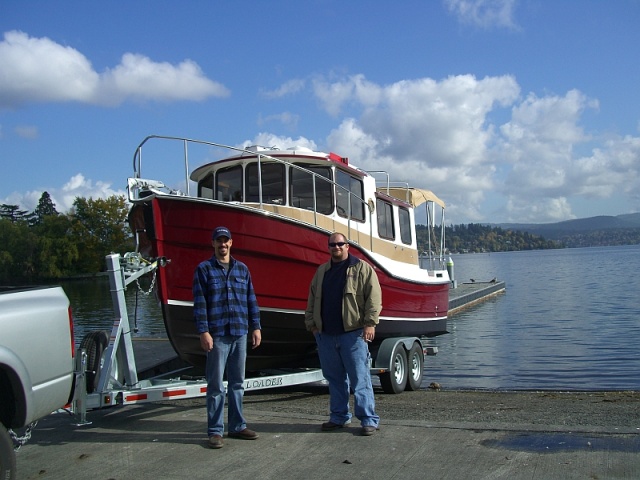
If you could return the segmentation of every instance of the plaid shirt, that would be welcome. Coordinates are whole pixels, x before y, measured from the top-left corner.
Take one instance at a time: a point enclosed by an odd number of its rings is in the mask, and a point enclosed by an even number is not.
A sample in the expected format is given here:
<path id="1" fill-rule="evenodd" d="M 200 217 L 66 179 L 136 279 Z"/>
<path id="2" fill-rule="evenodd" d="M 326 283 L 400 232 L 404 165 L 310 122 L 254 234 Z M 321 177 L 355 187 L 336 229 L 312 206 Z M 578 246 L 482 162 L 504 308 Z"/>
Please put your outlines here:
<path id="1" fill-rule="evenodd" d="M 199 333 L 210 332 L 212 336 L 221 336 L 228 335 L 239 336 L 247 334 L 249 329 L 256 330 L 261 328 L 259 310 L 249 270 L 243 262 L 231 258 L 228 272 L 214 257 L 199 264 L 194 273 L 193 286 L 194 305 L 193 309 L 195 322 Z"/>

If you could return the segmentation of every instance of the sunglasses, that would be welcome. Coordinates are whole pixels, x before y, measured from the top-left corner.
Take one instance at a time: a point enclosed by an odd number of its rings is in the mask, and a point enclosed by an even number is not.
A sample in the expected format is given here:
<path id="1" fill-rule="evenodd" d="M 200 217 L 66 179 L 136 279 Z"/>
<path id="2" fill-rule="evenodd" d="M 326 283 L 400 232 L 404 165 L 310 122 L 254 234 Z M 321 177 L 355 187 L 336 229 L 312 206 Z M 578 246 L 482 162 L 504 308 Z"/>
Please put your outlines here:
<path id="1" fill-rule="evenodd" d="M 334 247 L 342 247 L 347 244 L 345 243 L 347 242 L 329 242 L 328 245 L 333 248 Z"/>

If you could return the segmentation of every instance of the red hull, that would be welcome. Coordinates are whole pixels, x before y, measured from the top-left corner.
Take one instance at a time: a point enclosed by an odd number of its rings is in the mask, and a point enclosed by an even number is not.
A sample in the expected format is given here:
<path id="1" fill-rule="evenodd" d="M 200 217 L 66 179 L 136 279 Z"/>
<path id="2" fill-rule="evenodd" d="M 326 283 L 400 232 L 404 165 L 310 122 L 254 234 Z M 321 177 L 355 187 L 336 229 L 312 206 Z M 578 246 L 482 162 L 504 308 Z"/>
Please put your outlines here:
<path id="1" fill-rule="evenodd" d="M 145 229 L 147 238 L 141 238 L 142 254 L 151 257 L 165 257 L 171 262 L 158 272 L 158 290 L 168 336 L 179 356 L 193 365 L 203 365 L 204 357 L 192 319 L 192 280 L 195 266 L 212 255 L 211 232 L 216 225 L 226 225 L 233 234 L 233 256 L 246 263 L 250 269 L 261 313 L 263 332 L 263 346 L 250 352 L 247 369 L 252 370 L 269 367 L 296 365 L 315 353 L 315 340 L 305 329 L 303 319 L 311 279 L 318 266 L 328 260 L 326 231 L 241 205 L 171 196 L 158 196 L 145 203 L 134 206 L 130 215 L 133 230 Z M 446 333 L 449 285 L 446 281 L 439 284 L 416 283 L 392 277 L 371 259 L 362 249 L 352 245 L 350 252 L 372 264 L 377 272 L 383 292 L 383 307 L 376 337 L 378 341 L 393 336 L 430 336 Z"/>

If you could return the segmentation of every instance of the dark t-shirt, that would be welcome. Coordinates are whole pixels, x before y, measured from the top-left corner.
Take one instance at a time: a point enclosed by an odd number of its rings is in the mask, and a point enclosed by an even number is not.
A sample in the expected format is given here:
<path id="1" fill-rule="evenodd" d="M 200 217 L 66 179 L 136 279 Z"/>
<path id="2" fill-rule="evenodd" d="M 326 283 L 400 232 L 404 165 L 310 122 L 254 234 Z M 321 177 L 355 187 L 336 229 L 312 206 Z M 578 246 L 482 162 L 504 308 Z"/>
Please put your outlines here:
<path id="1" fill-rule="evenodd" d="M 346 280 L 346 274 L 349 261 L 347 258 L 346 260 L 331 264 L 331 268 L 325 272 L 322 287 L 322 298 L 321 313 L 322 317 L 323 333 L 335 335 L 345 333 L 342 316 L 342 302 Z"/>

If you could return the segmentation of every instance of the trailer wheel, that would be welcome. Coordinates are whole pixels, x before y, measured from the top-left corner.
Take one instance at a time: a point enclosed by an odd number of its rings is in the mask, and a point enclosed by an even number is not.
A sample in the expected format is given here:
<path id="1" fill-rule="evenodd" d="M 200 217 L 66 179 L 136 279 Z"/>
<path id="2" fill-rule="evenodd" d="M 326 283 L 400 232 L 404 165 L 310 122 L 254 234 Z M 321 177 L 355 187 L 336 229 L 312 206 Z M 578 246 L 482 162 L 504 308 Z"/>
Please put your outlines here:
<path id="1" fill-rule="evenodd" d="M 7 430 L 4 425 L 0 424 L 0 478 L 4 480 L 14 480 L 16 477 L 16 460 L 13 442 Z"/>
<path id="2" fill-rule="evenodd" d="M 420 388 L 423 378 L 424 357 L 421 344 L 414 343 L 408 354 L 408 362 L 409 370 L 408 381 L 406 386 L 406 390 L 411 391 L 416 391 Z"/>
<path id="3" fill-rule="evenodd" d="M 380 381 L 382 388 L 385 393 L 389 393 L 398 394 L 405 390 L 408 375 L 407 354 L 401 342 L 399 343 L 394 348 L 391 360 L 390 371 L 380 374 Z"/>
<path id="4" fill-rule="evenodd" d="M 108 345 L 109 339 L 108 335 L 106 331 L 96 331 L 86 334 L 80 345 L 80 349 L 85 349 L 87 354 L 86 389 L 87 393 L 93 393 L 97 388 L 100 375 L 100 371 L 103 363 L 103 353 Z"/>

